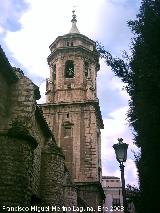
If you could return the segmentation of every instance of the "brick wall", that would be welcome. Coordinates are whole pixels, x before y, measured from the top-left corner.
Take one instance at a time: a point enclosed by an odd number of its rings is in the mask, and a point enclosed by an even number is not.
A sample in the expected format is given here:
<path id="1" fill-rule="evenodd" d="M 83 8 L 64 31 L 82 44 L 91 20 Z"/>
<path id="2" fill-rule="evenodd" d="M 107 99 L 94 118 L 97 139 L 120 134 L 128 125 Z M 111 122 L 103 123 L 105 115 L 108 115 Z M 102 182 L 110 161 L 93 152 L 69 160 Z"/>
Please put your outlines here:
<path id="1" fill-rule="evenodd" d="M 43 105 L 42 107 L 44 115 L 51 129 L 54 133 L 56 138 L 59 143 L 59 146 L 62 147 L 66 157 L 65 161 L 68 169 L 69 169 L 70 173 L 75 181 L 99 181 L 98 171 L 99 163 L 98 165 L 100 155 L 97 144 L 98 143 L 97 138 L 97 130 L 98 126 L 95 109 L 92 105 L 88 104 L 76 104 L 64 105 L 58 104 L 60 105 Z M 64 132 L 65 123 L 71 124 L 71 136 L 65 137 Z"/>

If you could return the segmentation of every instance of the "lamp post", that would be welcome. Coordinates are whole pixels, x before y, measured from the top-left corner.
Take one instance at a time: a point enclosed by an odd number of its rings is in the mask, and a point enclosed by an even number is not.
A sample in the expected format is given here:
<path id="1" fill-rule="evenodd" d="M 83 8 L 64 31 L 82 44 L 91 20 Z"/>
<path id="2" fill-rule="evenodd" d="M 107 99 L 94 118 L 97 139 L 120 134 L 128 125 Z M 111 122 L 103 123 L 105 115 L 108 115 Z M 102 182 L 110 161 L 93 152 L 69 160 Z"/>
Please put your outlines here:
<path id="1" fill-rule="evenodd" d="M 128 144 L 124 143 L 123 144 L 123 140 L 122 138 L 118 138 L 118 143 L 113 145 L 113 147 L 115 151 L 117 161 L 120 163 L 121 178 L 122 184 L 122 191 L 123 201 L 124 213 L 127 213 L 126 198 L 125 186 L 124 171 L 124 164 L 122 163 L 126 162 L 127 158 L 127 154 Z"/>

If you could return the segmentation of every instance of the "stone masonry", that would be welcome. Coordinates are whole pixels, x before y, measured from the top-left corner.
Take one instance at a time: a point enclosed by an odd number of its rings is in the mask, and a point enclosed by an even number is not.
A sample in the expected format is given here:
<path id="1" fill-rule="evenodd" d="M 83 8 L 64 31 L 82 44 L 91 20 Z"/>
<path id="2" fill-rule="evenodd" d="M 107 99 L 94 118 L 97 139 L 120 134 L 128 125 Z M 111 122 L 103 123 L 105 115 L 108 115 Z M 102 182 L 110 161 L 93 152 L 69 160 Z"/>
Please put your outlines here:
<path id="1" fill-rule="evenodd" d="M 54 42 L 49 47 L 51 52 L 47 59 L 50 70 L 50 77 L 46 81 L 46 103 L 40 105 L 43 111 L 43 114 L 59 146 L 61 147 L 65 156 L 65 164 L 71 175 L 77 188 L 78 207 L 82 205 L 94 208 L 95 212 L 98 212 L 97 207 L 103 205 L 104 193 L 101 184 L 101 142 L 100 131 L 103 127 L 103 123 L 97 96 L 96 81 L 97 72 L 99 69 L 99 57 L 96 48 L 96 43 L 84 35 L 80 34 L 76 26 L 76 17 L 73 13 L 72 26 L 71 30 L 69 33 L 62 36 L 58 36 Z"/>
<path id="2" fill-rule="evenodd" d="M 66 169 L 64 161 L 64 155 L 61 149 L 57 146 L 56 141 L 46 122 L 40 109 L 36 104 L 36 100 L 40 98 L 39 89 L 31 80 L 27 78 L 19 68 L 12 68 L 7 59 L 2 49 L 0 47 L 0 91 L 2 95 L 0 97 L 0 206 L 1 212 L 7 212 L 7 207 L 13 207 L 20 206 L 29 208 L 36 205 L 41 206 L 53 206 L 62 207 L 65 203 L 68 205 L 76 205 L 75 195 L 76 191 L 75 187 Z M 56 210 L 49 212 L 58 212 Z"/>
<path id="3" fill-rule="evenodd" d="M 42 208 L 43 212 L 68 212 L 72 213 L 79 210 L 86 212 L 92 211 L 98 213 L 98 206 L 102 207 L 105 196 L 101 184 L 101 138 L 100 131 L 103 127 L 103 122 L 97 96 L 96 83 L 97 72 L 99 69 L 99 58 L 96 48 L 96 43 L 84 35 L 80 34 L 76 26 L 76 17 L 73 10 L 72 27 L 69 33 L 58 37 L 50 46 L 51 53 L 47 59 L 50 71 L 50 78 L 46 80 L 46 103 L 37 106 L 37 101 L 40 97 L 39 88 L 28 78 L 24 74 L 19 68 L 13 68 L 10 64 L 1 47 L 0 48 L 0 212 L 8 212 L 8 208 L 14 208 L 19 206 L 28 208 L 24 212 L 37 212 L 38 208 Z"/>

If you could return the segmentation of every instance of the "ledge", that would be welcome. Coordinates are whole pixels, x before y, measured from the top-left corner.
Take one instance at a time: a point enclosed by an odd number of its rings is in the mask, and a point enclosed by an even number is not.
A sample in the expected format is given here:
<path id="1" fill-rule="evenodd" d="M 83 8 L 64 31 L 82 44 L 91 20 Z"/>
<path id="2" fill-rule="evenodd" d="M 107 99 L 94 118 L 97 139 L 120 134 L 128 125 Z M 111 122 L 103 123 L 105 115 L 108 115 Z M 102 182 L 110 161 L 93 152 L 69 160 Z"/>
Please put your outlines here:
<path id="1" fill-rule="evenodd" d="M 86 187 L 95 186 L 101 194 L 102 196 L 103 201 L 105 198 L 105 194 L 101 184 L 99 181 L 94 181 L 92 182 L 75 182 L 75 183 L 78 188 L 88 186 Z"/>
<path id="2" fill-rule="evenodd" d="M 19 129 L 18 125 L 15 127 L 13 127 L 8 130 L 2 131 L 0 131 L 0 136 L 7 136 L 11 138 L 16 138 L 20 140 L 25 140 L 31 147 L 35 149 L 36 148 L 38 144 L 36 139 L 32 136 L 30 134 L 28 130 L 24 129 L 21 126 Z"/>
<path id="3" fill-rule="evenodd" d="M 103 121 L 100 108 L 99 104 L 99 100 L 97 99 L 95 100 L 81 101 L 69 102 L 65 102 L 53 103 L 49 103 L 39 104 L 40 107 L 50 107 L 48 106 L 53 107 L 51 106 L 56 107 L 67 105 L 71 105 L 69 106 L 76 105 L 90 105 L 94 106 L 96 110 L 96 114 L 99 121 L 99 125 L 102 130 L 104 127 Z"/>
<path id="4" fill-rule="evenodd" d="M 43 148 L 42 153 L 47 154 L 55 154 L 59 155 L 65 159 L 65 156 L 64 155 L 61 147 L 57 147 L 59 146 L 55 143 L 49 142 L 51 143 L 49 143 L 44 147 Z"/>

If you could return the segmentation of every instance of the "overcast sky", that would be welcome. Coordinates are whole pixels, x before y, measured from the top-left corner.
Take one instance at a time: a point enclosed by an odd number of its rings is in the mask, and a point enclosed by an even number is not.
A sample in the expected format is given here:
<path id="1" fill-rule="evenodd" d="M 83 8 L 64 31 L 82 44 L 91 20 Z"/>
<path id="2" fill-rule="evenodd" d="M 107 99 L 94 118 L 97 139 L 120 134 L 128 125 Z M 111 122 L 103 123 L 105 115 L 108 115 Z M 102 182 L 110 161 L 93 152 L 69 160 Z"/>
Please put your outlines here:
<path id="1" fill-rule="evenodd" d="M 49 54 L 49 45 L 55 40 L 57 36 L 67 34 L 71 27 L 71 19 L 73 7 L 76 11 L 77 19 L 77 25 L 80 32 L 93 40 L 101 42 L 107 50 L 115 56 L 120 56 L 123 50 L 129 51 L 129 47 L 132 35 L 130 30 L 127 25 L 127 21 L 135 18 L 140 5 L 140 0 L 0 0 L 0 43 L 10 62 L 13 66 L 20 67 L 28 77 L 34 81 L 40 88 L 42 96 L 41 102 L 45 101 L 44 93 L 45 91 L 45 80 L 49 75 L 49 70 L 46 59 Z M 132 132 L 129 128 L 126 118 L 126 114 L 128 109 L 128 102 L 129 98 L 127 93 L 122 89 L 124 85 L 110 70 L 101 60 L 101 67 L 97 77 L 97 87 L 99 100 L 104 123 L 104 130 L 102 130 L 102 164 L 103 174 L 108 176 L 112 175 L 120 177 L 119 165 L 116 160 L 114 151 L 112 147 L 114 143 L 117 143 L 117 138 L 122 137 L 125 142 L 129 144 L 128 155 L 128 159 L 125 165 L 125 172 L 126 184 L 133 184 L 137 185 L 137 174 L 132 151 L 138 151 L 132 140 Z"/>

